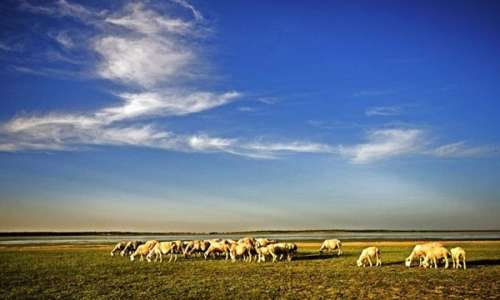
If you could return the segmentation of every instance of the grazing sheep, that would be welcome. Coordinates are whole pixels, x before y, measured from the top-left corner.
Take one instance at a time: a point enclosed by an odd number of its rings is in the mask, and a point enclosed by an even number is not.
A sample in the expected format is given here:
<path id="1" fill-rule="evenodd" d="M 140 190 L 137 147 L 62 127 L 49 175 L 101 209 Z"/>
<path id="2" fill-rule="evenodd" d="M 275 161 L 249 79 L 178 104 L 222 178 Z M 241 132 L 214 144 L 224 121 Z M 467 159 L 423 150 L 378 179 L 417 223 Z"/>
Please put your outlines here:
<path id="1" fill-rule="evenodd" d="M 186 245 L 183 252 L 184 257 L 190 256 L 194 253 L 195 254 L 201 254 L 205 252 L 209 247 L 211 243 L 207 240 L 192 240 L 194 241 L 189 241 Z"/>
<path id="2" fill-rule="evenodd" d="M 176 242 L 158 242 L 154 247 L 148 254 L 146 257 L 147 261 L 150 263 L 154 255 L 155 261 L 155 262 L 159 260 L 161 263 L 163 260 L 163 255 L 171 254 L 170 255 L 169 263 L 170 262 L 171 262 L 175 254 L 175 258 L 174 263 L 177 259 L 177 254 L 176 250 L 178 249 L 178 243 Z"/>
<path id="3" fill-rule="evenodd" d="M 150 251 L 150 249 L 144 244 L 143 244 L 139 246 L 134 253 L 130 256 L 130 260 L 133 261 L 134 261 L 136 256 L 140 256 L 140 261 L 143 261 L 144 257 L 148 255 Z"/>
<path id="4" fill-rule="evenodd" d="M 225 254 L 225 259 L 228 260 L 229 258 L 229 252 L 231 244 L 227 241 L 223 240 L 224 241 L 215 242 L 211 242 L 209 248 L 205 251 L 204 256 L 206 260 L 210 254 L 215 255 L 216 253 Z"/>
<path id="5" fill-rule="evenodd" d="M 335 250 L 337 250 L 337 255 L 339 256 L 343 253 L 341 249 L 342 245 L 341 241 L 337 239 L 331 239 L 329 240 L 325 240 L 322 244 L 319 251 L 321 254 L 323 251 L 328 252 L 332 252 Z"/>
<path id="6" fill-rule="evenodd" d="M 247 241 L 245 242 L 232 244 L 230 248 L 230 256 L 232 261 L 235 262 L 238 257 L 242 257 L 244 261 L 251 262 L 252 260 L 252 251 L 255 249 L 252 242 L 251 241 Z"/>
<path id="7" fill-rule="evenodd" d="M 154 247 L 158 242 L 157 240 L 150 240 L 143 244 L 137 247 L 136 251 L 130 256 L 131 261 L 134 261 L 135 258 L 138 254 L 140 257 L 140 261 L 143 261 L 143 258 L 149 254 L 149 253 Z"/>
<path id="8" fill-rule="evenodd" d="M 376 262 L 375 266 L 381 266 L 382 262 L 381 259 L 380 250 L 376 247 L 368 247 L 363 250 L 360 255 L 357 261 L 357 266 L 360 267 L 365 267 L 365 262 L 368 261 L 370 267 L 372 267 L 373 266 L 372 261 L 373 258 Z"/>
<path id="9" fill-rule="evenodd" d="M 114 254 L 118 252 L 119 252 L 124 249 L 127 244 L 127 241 L 122 241 L 118 242 L 112 250 L 110 254 L 112 256 L 116 255 Z"/>
<path id="10" fill-rule="evenodd" d="M 176 247 L 175 252 L 178 254 L 183 254 L 184 249 L 186 242 L 179 240 L 175 241 L 172 242 L 176 244 Z"/>
<path id="11" fill-rule="evenodd" d="M 121 252 L 120 255 L 123 256 L 130 255 L 135 252 L 135 251 L 139 245 L 143 244 L 143 242 L 139 241 L 129 241 Z"/>
<path id="12" fill-rule="evenodd" d="M 426 249 L 425 252 L 426 254 L 424 258 L 423 265 L 426 268 L 430 266 L 432 269 L 432 265 L 434 265 L 434 269 L 435 268 L 439 267 L 437 265 L 438 260 L 443 259 L 444 259 L 445 263 L 445 268 L 448 268 L 449 264 L 449 262 L 448 258 L 451 257 L 449 250 L 442 246 L 434 246 Z"/>
<path id="13" fill-rule="evenodd" d="M 272 245 L 273 244 L 270 244 L 266 246 L 256 247 L 257 256 L 257 260 L 260 264 L 261 260 L 263 262 L 265 262 L 265 257 L 267 256 L 271 256 L 271 252 L 270 252 Z"/>
<path id="14" fill-rule="evenodd" d="M 276 243 L 278 241 L 272 240 L 270 240 L 266 238 L 256 238 L 255 241 L 255 247 L 264 247 L 270 244 Z"/>
<path id="15" fill-rule="evenodd" d="M 432 247 L 443 247 L 442 243 L 436 242 L 427 242 L 429 243 L 419 244 L 415 245 L 411 253 L 405 260 L 405 266 L 407 267 L 411 267 L 412 261 L 415 259 L 419 259 L 419 266 L 423 266 L 423 260 L 426 254 L 426 250 Z"/>
<path id="16" fill-rule="evenodd" d="M 254 239 L 250 237 L 244 237 L 246 238 L 242 238 L 237 241 L 238 244 L 245 243 L 250 243 L 255 244 L 255 239 Z"/>
<path id="17" fill-rule="evenodd" d="M 274 262 L 279 258 L 280 260 L 284 258 L 286 255 L 287 261 L 291 261 L 293 257 L 297 252 L 298 248 L 296 244 L 294 243 L 278 243 L 274 244 L 271 244 L 267 246 L 272 257 Z"/>
<path id="18" fill-rule="evenodd" d="M 465 271 L 466 267 L 466 254 L 464 249 L 460 247 L 455 247 L 450 250 L 452 259 L 453 267 L 453 268 L 457 268 L 457 269 L 461 267 L 460 260 L 461 258 L 463 263 L 463 268 Z"/>

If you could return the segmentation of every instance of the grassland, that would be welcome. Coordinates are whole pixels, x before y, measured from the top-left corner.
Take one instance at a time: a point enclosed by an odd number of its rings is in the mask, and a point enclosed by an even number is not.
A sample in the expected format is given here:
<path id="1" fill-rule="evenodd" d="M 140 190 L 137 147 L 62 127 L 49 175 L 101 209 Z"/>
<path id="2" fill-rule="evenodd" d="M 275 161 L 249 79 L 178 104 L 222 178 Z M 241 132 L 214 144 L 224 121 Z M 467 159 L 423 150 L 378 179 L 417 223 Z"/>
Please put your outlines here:
<path id="1" fill-rule="evenodd" d="M 393 298 L 397 297 L 425 299 L 448 298 L 500 298 L 500 241 L 448 242 L 449 246 L 460 245 L 466 249 L 469 261 L 467 270 L 404 268 L 403 261 L 410 251 L 414 242 L 373 242 L 368 244 L 377 246 L 382 250 L 383 264 L 381 268 L 355 268 L 355 261 L 361 249 L 368 245 L 361 242 L 345 243 L 344 255 L 340 257 L 318 254 L 319 243 L 299 243 L 299 254 L 295 261 L 274 263 L 233 263 L 222 260 L 180 259 L 175 263 L 161 263 L 131 262 L 125 258 L 109 256 L 110 245 L 88 245 L 8 246 L 0 247 L 0 299 L 46 298 L 129 299 L 133 298 L 154 299 L 177 299 L 274 298 L 308 299 L 313 298 Z"/>

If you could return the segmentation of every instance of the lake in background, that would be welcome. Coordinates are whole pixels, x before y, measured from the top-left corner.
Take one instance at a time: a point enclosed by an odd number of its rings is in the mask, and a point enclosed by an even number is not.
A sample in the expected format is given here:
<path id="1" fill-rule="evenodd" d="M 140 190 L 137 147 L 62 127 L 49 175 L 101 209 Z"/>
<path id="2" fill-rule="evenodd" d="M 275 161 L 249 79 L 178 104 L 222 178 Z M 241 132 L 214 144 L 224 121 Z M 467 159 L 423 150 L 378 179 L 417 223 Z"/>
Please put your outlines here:
<path id="1" fill-rule="evenodd" d="M 163 234 L 153 235 L 112 235 L 63 235 L 31 236 L 27 235 L 19 236 L 0 236 L 0 245 L 15 244 L 46 244 L 58 243 L 63 244 L 86 243 L 110 243 L 122 240 L 149 240 L 153 239 L 165 241 L 166 240 L 200 240 L 220 238 L 236 240 L 244 236 L 265 237 L 272 239 L 288 241 L 291 240 L 300 240 L 319 241 L 327 239 L 337 238 L 344 241 L 367 240 L 500 240 L 500 231 L 492 231 L 486 232 L 482 231 L 452 232 L 363 232 L 357 231 L 355 232 L 344 231 L 340 232 L 300 232 L 257 234 L 196 234 L 174 235 Z"/>

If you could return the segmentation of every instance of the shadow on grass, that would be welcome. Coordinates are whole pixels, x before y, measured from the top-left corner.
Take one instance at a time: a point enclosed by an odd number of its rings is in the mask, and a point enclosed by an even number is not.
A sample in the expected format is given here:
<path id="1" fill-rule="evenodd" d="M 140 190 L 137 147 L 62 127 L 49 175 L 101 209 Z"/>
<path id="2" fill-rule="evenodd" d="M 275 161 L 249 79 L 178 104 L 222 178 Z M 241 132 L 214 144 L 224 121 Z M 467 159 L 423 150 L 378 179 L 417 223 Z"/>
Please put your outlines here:
<path id="1" fill-rule="evenodd" d="M 481 260 L 467 261 L 467 267 L 472 266 L 487 266 L 496 265 L 500 265 L 500 259 L 485 259 Z"/>
<path id="2" fill-rule="evenodd" d="M 337 256 L 337 254 L 302 254 L 304 255 L 299 255 L 294 257 L 293 260 L 317 260 L 336 259 L 341 259 L 344 257 L 350 257 L 355 255 L 348 254 L 344 254 L 340 256 Z"/>
<path id="3" fill-rule="evenodd" d="M 467 267 L 482 266 L 489 266 L 500 265 L 500 259 L 485 259 L 481 260 L 467 261 Z M 404 265 L 404 261 L 394 261 L 390 262 L 383 262 L 384 267 L 385 266 Z M 418 265 L 414 264 L 413 263 L 412 268 L 418 268 Z M 449 265 L 451 269 L 452 266 L 451 259 Z M 441 261 L 439 267 L 441 267 L 444 265 Z"/>

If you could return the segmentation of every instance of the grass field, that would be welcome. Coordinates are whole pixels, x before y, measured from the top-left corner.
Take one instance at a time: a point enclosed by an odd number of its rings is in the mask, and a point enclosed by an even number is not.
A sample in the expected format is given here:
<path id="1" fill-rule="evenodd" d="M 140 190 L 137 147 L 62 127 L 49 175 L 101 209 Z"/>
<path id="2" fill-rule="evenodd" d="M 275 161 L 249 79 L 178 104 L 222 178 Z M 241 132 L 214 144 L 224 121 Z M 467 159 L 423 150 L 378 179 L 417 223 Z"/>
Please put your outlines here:
<path id="1" fill-rule="evenodd" d="M 340 257 L 318 254 L 319 243 L 299 243 L 299 254 L 293 262 L 263 263 L 232 263 L 224 260 L 180 259 L 175 263 L 164 263 L 130 262 L 127 258 L 109 256 L 110 245 L 88 245 L 8 246 L 0 247 L 0 299 L 49 298 L 104 298 L 182 299 L 265 298 L 372 298 L 376 299 L 397 297 L 427 299 L 446 298 L 500 298 L 500 241 L 479 241 L 475 242 L 447 242 L 448 246 L 459 245 L 466 249 L 468 257 L 468 270 L 405 268 L 402 262 L 416 242 L 370 242 L 381 249 L 383 264 L 382 268 L 359 268 L 354 265 L 361 249 L 367 247 L 366 243 L 344 243 L 344 255 Z"/>

